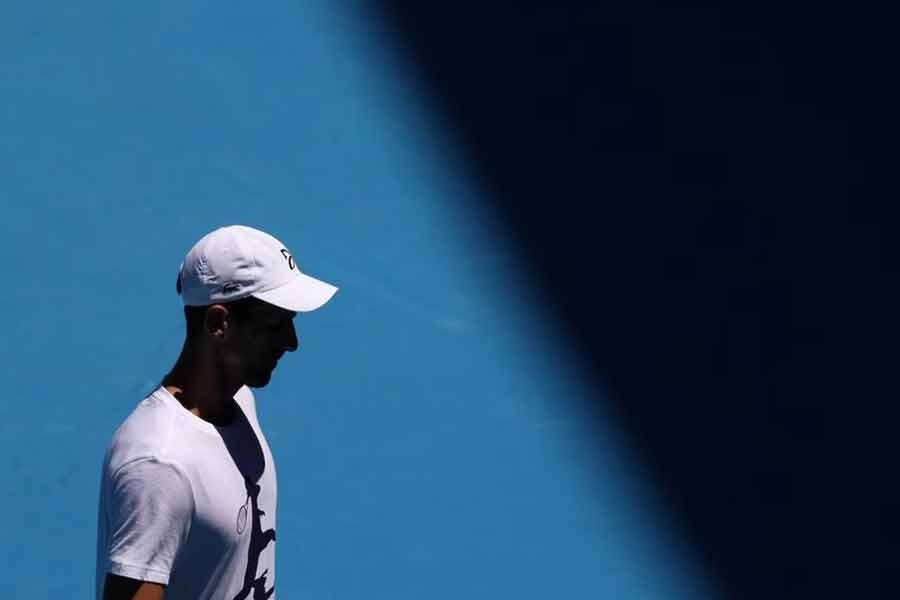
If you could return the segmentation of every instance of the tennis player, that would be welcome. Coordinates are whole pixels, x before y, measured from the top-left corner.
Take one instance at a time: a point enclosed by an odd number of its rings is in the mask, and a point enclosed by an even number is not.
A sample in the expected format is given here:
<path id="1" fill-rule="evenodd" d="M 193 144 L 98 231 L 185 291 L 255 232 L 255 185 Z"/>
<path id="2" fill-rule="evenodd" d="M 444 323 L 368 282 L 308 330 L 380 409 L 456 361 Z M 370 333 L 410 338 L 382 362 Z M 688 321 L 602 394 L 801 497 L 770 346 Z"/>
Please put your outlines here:
<path id="1" fill-rule="evenodd" d="M 265 387 L 283 354 L 298 349 L 293 320 L 297 312 L 313 311 L 329 301 L 338 288 L 302 273 L 288 249 L 271 235 L 249 227 L 237 225 L 215 230 L 200 239 L 188 253 L 179 270 L 177 289 L 185 305 L 186 337 L 180 356 L 159 387 L 139 404 L 115 432 L 104 458 L 99 499 L 96 600 L 256 600 L 274 598 L 277 486 L 275 464 L 257 418 L 253 388 Z"/>

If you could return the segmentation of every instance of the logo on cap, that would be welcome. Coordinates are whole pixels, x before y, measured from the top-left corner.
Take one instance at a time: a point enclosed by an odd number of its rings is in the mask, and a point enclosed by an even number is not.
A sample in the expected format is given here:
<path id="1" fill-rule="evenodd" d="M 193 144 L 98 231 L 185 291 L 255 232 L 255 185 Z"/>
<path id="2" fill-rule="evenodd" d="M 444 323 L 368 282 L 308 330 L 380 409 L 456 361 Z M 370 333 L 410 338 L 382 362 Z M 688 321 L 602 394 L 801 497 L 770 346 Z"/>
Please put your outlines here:
<path id="1" fill-rule="evenodd" d="M 288 251 L 287 249 L 283 248 L 280 251 L 283 256 L 288 262 L 289 268 L 293 271 L 296 267 L 293 257 Z"/>

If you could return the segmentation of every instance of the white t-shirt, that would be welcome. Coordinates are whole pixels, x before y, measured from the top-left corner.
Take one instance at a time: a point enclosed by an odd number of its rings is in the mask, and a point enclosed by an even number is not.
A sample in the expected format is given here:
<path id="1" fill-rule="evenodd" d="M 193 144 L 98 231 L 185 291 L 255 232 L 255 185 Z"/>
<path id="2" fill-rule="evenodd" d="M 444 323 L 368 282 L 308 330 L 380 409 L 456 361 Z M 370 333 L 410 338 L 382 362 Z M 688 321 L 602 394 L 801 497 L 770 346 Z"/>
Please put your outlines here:
<path id="1" fill-rule="evenodd" d="M 162 386 L 137 406 L 114 434 L 104 460 L 99 500 L 96 597 L 101 600 L 106 573 L 167 585 L 166 600 L 253 600 L 274 598 L 275 565 L 276 475 L 272 454 L 258 424 L 253 393 L 243 386 L 234 397 L 240 409 L 232 425 L 219 428 L 189 412 Z"/>

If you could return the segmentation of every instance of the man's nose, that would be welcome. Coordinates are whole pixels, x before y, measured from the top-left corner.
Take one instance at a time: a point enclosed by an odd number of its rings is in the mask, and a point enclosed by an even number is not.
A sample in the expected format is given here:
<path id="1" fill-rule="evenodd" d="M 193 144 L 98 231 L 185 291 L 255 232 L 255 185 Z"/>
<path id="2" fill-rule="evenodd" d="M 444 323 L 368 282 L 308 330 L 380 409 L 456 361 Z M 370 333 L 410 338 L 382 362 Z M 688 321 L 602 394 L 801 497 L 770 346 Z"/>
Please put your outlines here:
<path id="1" fill-rule="evenodd" d="M 288 323 L 286 331 L 284 346 L 285 351 L 290 352 L 295 352 L 298 348 L 299 344 L 294 325 L 292 321 Z"/>

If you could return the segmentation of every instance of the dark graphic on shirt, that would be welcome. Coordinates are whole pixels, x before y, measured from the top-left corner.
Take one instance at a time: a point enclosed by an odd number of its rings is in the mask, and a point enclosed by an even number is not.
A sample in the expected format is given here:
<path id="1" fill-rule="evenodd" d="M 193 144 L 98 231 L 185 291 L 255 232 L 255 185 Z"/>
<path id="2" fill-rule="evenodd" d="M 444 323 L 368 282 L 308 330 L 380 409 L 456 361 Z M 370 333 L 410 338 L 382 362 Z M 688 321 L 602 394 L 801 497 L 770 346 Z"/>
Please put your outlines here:
<path id="1" fill-rule="evenodd" d="M 267 600 L 274 592 L 274 585 L 270 590 L 265 589 L 268 570 L 266 568 L 258 578 L 256 575 L 260 555 L 262 551 L 270 542 L 274 542 L 276 537 L 274 529 L 262 530 L 260 517 L 265 515 L 264 511 L 258 508 L 258 498 L 261 487 L 245 477 L 245 484 L 251 508 L 252 521 L 247 564 L 244 580 L 244 586 L 233 600 L 244 600 L 252 594 L 252 600 Z M 244 515 L 243 523 L 241 523 L 241 515 L 239 510 L 238 521 L 238 527 L 241 532 L 246 524 L 246 504 L 242 508 Z"/>
<path id="2" fill-rule="evenodd" d="M 250 502 L 249 493 L 247 499 L 245 502 L 238 511 L 236 523 L 236 529 L 238 534 L 242 534 L 244 530 L 246 525 L 247 515 L 247 506 Z"/>

